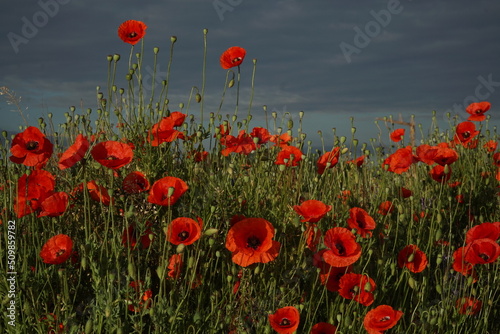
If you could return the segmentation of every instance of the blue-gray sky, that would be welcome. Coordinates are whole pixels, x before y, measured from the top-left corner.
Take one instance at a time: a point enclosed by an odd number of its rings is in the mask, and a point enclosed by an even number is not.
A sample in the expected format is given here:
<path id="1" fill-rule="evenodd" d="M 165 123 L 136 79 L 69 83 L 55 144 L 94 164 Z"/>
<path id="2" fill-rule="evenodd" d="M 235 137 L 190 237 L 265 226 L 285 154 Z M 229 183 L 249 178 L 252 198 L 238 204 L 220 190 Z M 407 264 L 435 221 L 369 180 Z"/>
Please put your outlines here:
<path id="1" fill-rule="evenodd" d="M 62 115 L 71 106 L 96 109 L 96 86 L 105 86 L 107 78 L 106 55 L 118 53 L 122 56 L 120 72 L 124 78 L 130 46 L 117 38 L 117 28 L 124 21 L 130 19 L 141 20 L 148 25 L 145 43 L 145 57 L 152 58 L 152 47 L 160 47 L 160 72 L 166 72 L 171 35 L 177 36 L 170 85 L 171 111 L 181 102 L 186 103 L 192 86 L 201 87 L 203 28 L 209 29 L 205 112 L 217 111 L 226 72 L 219 65 L 219 55 L 229 46 L 241 46 L 247 50 L 247 57 L 242 65 L 241 100 L 242 116 L 247 110 L 253 58 L 258 59 L 253 107 L 254 125 L 262 125 L 262 104 L 281 115 L 288 111 L 297 123 L 299 110 L 305 112 L 303 128 L 309 138 L 317 141 L 317 131 L 322 130 L 327 140 L 327 146 L 331 146 L 331 128 L 337 128 L 337 135 L 350 136 L 350 116 L 358 130 L 356 136 L 363 142 L 379 133 L 373 121 L 378 117 L 402 115 L 406 121 L 412 113 L 426 129 L 434 109 L 443 128 L 449 128 L 444 120 L 448 111 L 462 121 L 468 117 L 464 109 L 470 102 L 487 100 L 492 103 L 490 128 L 500 125 L 500 2 L 491 0 L 475 1 L 374 0 L 370 1 L 280 0 L 185 0 L 153 1 L 41 0 L 37 1 L 10 1 L 4 5 L 0 15 L 0 50 L 2 57 L 0 64 L 0 86 L 7 86 L 21 97 L 31 125 L 37 125 L 37 118 L 53 112 L 56 122 L 63 120 Z M 0 102 L 0 128 L 14 131 L 24 122 L 2 98 Z M 234 101 L 234 87 L 228 97 L 227 106 Z M 385 140 L 388 133 L 380 123 Z"/>

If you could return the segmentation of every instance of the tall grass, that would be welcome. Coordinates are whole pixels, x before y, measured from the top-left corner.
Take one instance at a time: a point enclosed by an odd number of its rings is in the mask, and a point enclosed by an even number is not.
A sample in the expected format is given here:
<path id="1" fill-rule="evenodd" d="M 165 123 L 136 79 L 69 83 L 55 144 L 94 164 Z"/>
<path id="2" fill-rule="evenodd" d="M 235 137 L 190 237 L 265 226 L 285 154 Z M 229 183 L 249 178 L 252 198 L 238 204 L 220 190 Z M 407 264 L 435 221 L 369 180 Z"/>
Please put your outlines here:
<path id="1" fill-rule="evenodd" d="M 289 133 L 293 139 L 289 144 L 303 151 L 302 160 L 294 167 L 275 164 L 280 147 L 271 142 L 262 145 L 249 154 L 221 155 L 221 123 L 237 137 L 239 130 L 251 130 L 252 106 L 248 106 L 248 115 L 241 116 L 236 103 L 234 115 L 222 115 L 225 93 L 247 85 L 253 87 L 253 78 L 240 78 L 240 72 L 228 71 L 218 111 L 206 114 L 205 95 L 205 66 L 219 66 L 203 61 L 203 87 L 192 91 L 187 101 L 169 101 L 169 76 L 160 83 L 154 76 L 147 91 L 141 73 L 143 60 L 147 55 L 142 44 L 140 53 L 131 53 L 127 64 L 118 55 L 108 56 L 109 76 L 107 87 L 97 87 L 97 109 L 79 110 L 71 106 L 63 124 L 54 124 L 51 115 L 38 126 L 54 144 L 54 153 L 44 169 L 56 177 L 56 191 L 70 192 L 93 179 L 105 188 L 113 199 L 109 206 L 94 200 L 85 187 L 71 196 L 68 208 L 61 216 L 37 218 L 36 213 L 17 218 L 14 209 L 19 177 L 33 169 L 9 160 L 12 138 L 6 137 L 1 152 L 0 172 L 2 233 L 0 253 L 3 260 L 7 257 L 7 221 L 15 221 L 17 274 L 16 309 L 16 327 L 0 322 L 0 331 L 14 333 L 231 333 L 273 333 L 267 316 L 283 306 L 294 306 L 301 312 L 298 333 L 309 333 L 314 323 L 327 322 L 337 326 L 337 333 L 366 333 L 363 324 L 365 313 L 376 306 L 386 304 L 405 313 L 391 333 L 498 333 L 500 282 L 498 262 L 476 267 L 477 281 L 453 270 L 453 252 L 465 244 L 465 232 L 479 223 L 500 221 L 497 171 L 491 155 L 483 146 L 489 140 L 498 141 L 496 129 L 490 130 L 485 120 L 476 148 L 454 147 L 460 158 L 453 163 L 451 179 L 443 184 L 429 177 L 430 165 L 414 162 L 406 173 L 396 174 L 381 166 L 386 158 L 404 145 L 399 143 L 383 149 L 375 139 L 360 147 L 353 127 L 351 140 L 335 136 L 333 146 L 317 150 L 302 132 L 302 123 L 307 121 L 307 114 L 300 113 L 299 125 L 270 114 L 268 131 L 274 135 Z M 353 266 L 353 272 L 369 275 L 376 283 L 373 305 L 365 306 L 330 291 L 322 284 L 304 233 L 306 225 L 292 207 L 311 198 L 333 207 L 316 225 L 324 233 L 335 226 L 346 227 L 350 208 L 361 207 L 377 222 L 372 237 L 355 239 L 362 246 L 362 256 Z M 278 258 L 270 262 L 243 267 L 234 263 L 226 246 L 226 237 L 234 215 L 263 218 L 271 222 L 275 229 L 274 240 L 281 242 Z M 151 184 L 165 176 L 174 176 L 185 181 L 190 188 L 173 206 L 160 206 L 147 201 L 148 193 L 128 194 L 122 188 L 122 179 L 133 170 L 143 172 Z M 90 151 L 98 143 L 108 140 L 121 141 L 134 145 L 132 162 L 114 172 L 92 159 Z M 147 141 L 149 129 L 173 111 L 179 111 L 188 115 L 180 129 L 186 137 L 154 147 Z M 202 218 L 202 237 L 191 245 L 175 246 L 167 240 L 165 232 L 170 222 L 177 217 Z M 39 254 L 46 241 L 59 233 L 72 237 L 75 254 L 62 265 L 45 264 Z M 91 139 L 91 146 L 82 161 L 64 171 L 57 168 L 58 154 L 64 152 L 80 133 Z M 416 244 L 429 258 L 428 266 L 420 273 L 411 272 L 397 263 L 399 251 L 409 244 Z M 450 120 L 450 128 L 442 129 L 435 125 L 417 144 L 435 145 L 454 141 L 454 124 Z M 139 236 L 151 228 L 150 247 L 127 247 L 123 242 L 123 231 L 134 224 Z M 318 175 L 316 163 L 320 155 L 337 146 L 342 153 L 337 165 Z M 483 301 L 480 311 L 473 315 L 459 314 L 456 302 L 464 296 Z M 184 264 L 178 278 L 168 278 L 169 258 L 175 254 L 182 254 Z M 391 200 L 394 211 L 386 215 L 379 213 L 379 204 Z M 4 309 L 8 304 L 6 279 L 0 281 Z M 115 85 L 115 77 L 123 77 L 125 72 L 128 86 L 121 89 Z M 195 153 L 208 151 L 206 160 L 195 161 Z M 362 166 L 347 162 L 365 154 Z M 129 284 L 134 281 L 143 281 L 138 293 Z M 401 186 L 412 191 L 410 198 L 401 196 Z M 148 302 L 141 299 L 145 290 L 151 290 L 152 296 Z M 176 39 L 171 39 L 169 74 Z M 6 261 L 2 261 L 0 271 L 4 275 L 8 270 Z M 153 53 L 156 67 L 158 51 L 156 47 Z M 237 86 L 230 82 L 235 73 Z M 320 240 L 318 250 L 325 247 Z"/>

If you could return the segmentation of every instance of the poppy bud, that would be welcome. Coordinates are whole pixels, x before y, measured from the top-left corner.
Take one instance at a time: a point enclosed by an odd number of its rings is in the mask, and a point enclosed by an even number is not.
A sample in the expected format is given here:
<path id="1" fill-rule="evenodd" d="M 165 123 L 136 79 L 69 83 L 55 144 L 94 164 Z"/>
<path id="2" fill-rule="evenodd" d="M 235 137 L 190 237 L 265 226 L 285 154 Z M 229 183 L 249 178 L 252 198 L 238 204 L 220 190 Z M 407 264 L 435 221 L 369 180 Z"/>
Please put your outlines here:
<path id="1" fill-rule="evenodd" d="M 108 55 L 107 57 L 107 61 L 110 62 L 113 60 L 113 55 Z"/>
<path id="2" fill-rule="evenodd" d="M 185 247 L 186 246 L 182 243 L 178 245 L 176 249 L 176 252 L 179 254 L 183 252 Z"/>
<path id="3" fill-rule="evenodd" d="M 136 275 L 136 271 L 135 266 L 133 263 L 134 262 L 129 262 L 127 267 L 129 276 L 131 277 L 135 280 Z"/>
<path id="4" fill-rule="evenodd" d="M 204 36 L 205 35 L 209 34 L 208 33 L 208 29 L 207 28 L 203 29 Z"/>
<path id="5" fill-rule="evenodd" d="M 293 120 L 289 119 L 291 120 L 288 120 L 287 125 L 288 129 L 292 129 L 293 127 Z"/>
<path id="6" fill-rule="evenodd" d="M 113 56 L 113 60 L 116 62 L 118 62 L 120 59 L 120 55 L 118 54 L 114 54 Z"/>
<path id="7" fill-rule="evenodd" d="M 89 333 L 93 332 L 93 324 L 92 319 L 90 319 L 86 322 L 85 329 L 85 333 Z"/>
<path id="8" fill-rule="evenodd" d="M 304 115 L 304 111 L 300 111 L 299 114 L 299 118 L 302 119 Z"/>
<path id="9" fill-rule="evenodd" d="M 351 133 L 354 135 L 356 132 L 356 128 L 354 127 L 351 128 Z"/>
<path id="10" fill-rule="evenodd" d="M 208 229 L 203 233 L 207 236 L 211 236 L 217 233 L 218 231 L 218 229 L 214 228 L 210 228 Z"/>
<path id="11" fill-rule="evenodd" d="M 202 98 L 202 97 L 198 92 L 195 96 L 196 102 L 199 103 L 201 102 Z"/>
<path id="12" fill-rule="evenodd" d="M 411 277 L 410 276 L 408 280 L 408 284 L 414 291 L 417 287 L 417 282 Z"/>
<path id="13" fill-rule="evenodd" d="M 158 47 L 154 47 L 153 50 L 153 51 L 155 55 L 158 54 L 159 50 L 159 48 Z"/>
<path id="14" fill-rule="evenodd" d="M 345 136 L 341 136 L 340 139 L 340 144 L 344 144 L 345 143 L 347 138 Z"/>
<path id="15" fill-rule="evenodd" d="M 179 103 L 179 108 L 182 109 L 184 108 L 184 103 L 180 102 L 182 103 Z"/>
<path id="16" fill-rule="evenodd" d="M 170 39 L 172 44 L 176 42 L 177 41 L 177 37 L 175 36 L 171 36 L 171 38 Z"/>
<path id="17" fill-rule="evenodd" d="M 346 147 L 341 150 L 341 154 L 344 154 L 348 152 L 348 148 Z"/>

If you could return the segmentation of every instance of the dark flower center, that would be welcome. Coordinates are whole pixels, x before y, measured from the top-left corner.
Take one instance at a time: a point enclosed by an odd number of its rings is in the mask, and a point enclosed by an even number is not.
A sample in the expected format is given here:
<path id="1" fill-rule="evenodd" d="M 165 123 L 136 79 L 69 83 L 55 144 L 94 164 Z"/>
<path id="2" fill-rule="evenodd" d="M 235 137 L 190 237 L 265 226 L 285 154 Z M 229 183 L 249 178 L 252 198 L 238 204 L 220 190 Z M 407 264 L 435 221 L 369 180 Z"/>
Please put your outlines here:
<path id="1" fill-rule="evenodd" d="M 483 112 L 482 109 L 478 109 L 474 112 L 477 114 L 481 114 Z"/>
<path id="2" fill-rule="evenodd" d="M 389 321 L 391 318 L 390 316 L 385 316 L 381 318 L 380 321 L 381 322 Z"/>
<path id="3" fill-rule="evenodd" d="M 260 239 L 255 236 L 252 236 L 247 239 L 247 247 L 250 248 L 254 248 L 252 249 L 257 250 L 262 243 L 261 243 Z"/>
<path id="4" fill-rule="evenodd" d="M 285 318 L 283 318 L 279 324 L 281 326 L 289 326 L 291 323 L 289 319 Z"/>
<path id="5" fill-rule="evenodd" d="M 490 257 L 486 254 L 482 253 L 478 255 L 485 261 L 488 261 Z"/>
<path id="6" fill-rule="evenodd" d="M 182 232 L 178 234 L 178 236 L 181 241 L 185 241 L 189 236 L 189 233 L 186 231 L 182 231 Z"/>
<path id="7" fill-rule="evenodd" d="M 242 58 L 241 57 L 237 57 L 232 59 L 232 63 L 235 63 L 242 60 Z"/>
<path id="8" fill-rule="evenodd" d="M 56 252 L 56 257 L 59 257 L 63 255 L 66 251 L 67 250 L 61 249 Z"/>
<path id="9" fill-rule="evenodd" d="M 338 251 L 339 255 L 345 255 L 345 251 L 346 252 L 344 245 L 340 243 L 336 243 L 335 246 Z"/>
<path id="10" fill-rule="evenodd" d="M 137 36 L 137 33 L 135 32 L 131 32 L 128 36 L 131 38 L 133 38 Z"/>
<path id="11" fill-rule="evenodd" d="M 117 160 L 120 159 L 112 155 L 110 155 L 106 157 L 106 160 Z"/>
<path id="12" fill-rule="evenodd" d="M 357 223 L 360 228 L 365 228 L 365 222 L 362 220 L 356 220 Z"/>
<path id="13" fill-rule="evenodd" d="M 38 142 L 34 141 L 29 141 L 26 146 L 27 150 L 34 150 L 38 148 L 39 144 Z"/>
<path id="14" fill-rule="evenodd" d="M 463 132 L 462 136 L 465 138 L 469 138 L 470 136 L 470 132 L 468 131 L 464 132 Z"/>

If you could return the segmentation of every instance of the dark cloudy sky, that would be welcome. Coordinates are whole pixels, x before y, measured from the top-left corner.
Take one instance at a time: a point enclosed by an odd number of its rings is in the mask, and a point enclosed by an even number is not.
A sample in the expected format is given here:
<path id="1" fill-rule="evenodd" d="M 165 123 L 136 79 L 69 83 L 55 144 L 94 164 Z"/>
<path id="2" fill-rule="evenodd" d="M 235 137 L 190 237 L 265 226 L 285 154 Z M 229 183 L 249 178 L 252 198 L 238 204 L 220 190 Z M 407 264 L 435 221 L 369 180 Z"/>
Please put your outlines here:
<path id="1" fill-rule="evenodd" d="M 342 1 L 310 0 L 183 0 L 153 1 L 41 0 L 37 1 L 9 1 L 4 4 L 0 16 L 1 37 L 0 42 L 0 86 L 6 86 L 22 97 L 22 105 L 27 111 L 31 125 L 37 125 L 37 118 L 52 112 L 61 123 L 63 114 L 71 106 L 96 109 L 96 86 L 105 86 L 107 78 L 106 55 L 119 53 L 122 57 L 119 80 L 123 80 L 131 47 L 117 38 L 117 28 L 124 20 L 133 19 L 144 21 L 148 26 L 145 42 L 145 57 L 151 59 L 153 47 L 160 47 L 160 73 L 166 72 L 171 35 L 177 36 L 170 85 L 171 111 L 181 102 L 186 103 L 192 86 L 201 87 L 203 29 L 208 28 L 207 85 L 205 111 L 217 111 L 226 72 L 218 64 L 219 55 L 227 48 L 235 45 L 247 48 L 247 57 L 242 65 L 241 100 L 242 116 L 247 110 L 253 57 L 257 59 L 256 89 L 252 112 L 256 125 L 262 125 L 262 104 L 282 116 L 288 111 L 298 123 L 298 112 L 304 110 L 304 130 L 314 141 L 320 129 L 330 141 L 333 127 L 339 135 L 350 136 L 350 117 L 354 117 L 358 138 L 363 142 L 379 133 L 374 121 L 378 117 L 401 114 L 407 120 L 412 113 L 426 129 L 434 109 L 443 128 L 449 128 L 444 116 L 450 111 L 460 121 L 468 117 L 464 110 L 470 102 L 486 100 L 492 102 L 490 128 L 500 125 L 500 2 L 492 0 L 475 1 L 401 0 Z M 23 123 L 21 117 L 2 99 L 0 103 L 0 128 L 14 130 Z M 233 87 L 227 106 L 235 99 Z M 387 132 L 382 125 L 383 140 L 387 141 Z"/>

